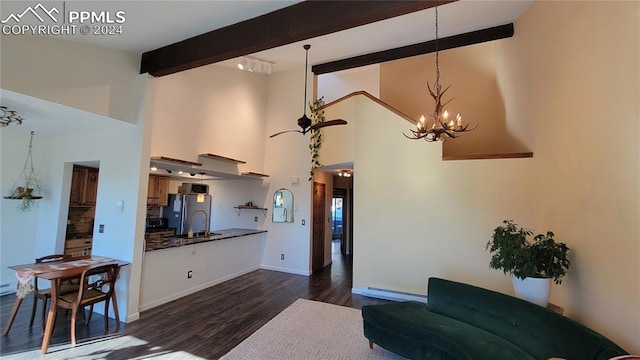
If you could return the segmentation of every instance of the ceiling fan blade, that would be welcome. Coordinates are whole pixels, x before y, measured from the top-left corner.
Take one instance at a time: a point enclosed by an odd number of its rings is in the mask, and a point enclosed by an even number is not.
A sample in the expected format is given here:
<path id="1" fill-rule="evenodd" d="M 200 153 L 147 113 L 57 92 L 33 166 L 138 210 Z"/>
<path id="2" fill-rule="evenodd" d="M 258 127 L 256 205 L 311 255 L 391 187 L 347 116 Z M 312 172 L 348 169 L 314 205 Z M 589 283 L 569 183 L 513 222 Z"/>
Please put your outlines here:
<path id="1" fill-rule="evenodd" d="M 325 127 L 339 125 L 346 125 L 347 123 L 348 122 L 342 119 L 337 119 L 335 120 L 331 120 L 316 124 L 311 126 L 309 130 L 314 130 Z"/>
<path id="2" fill-rule="evenodd" d="M 284 131 L 273 134 L 269 136 L 269 138 L 273 138 L 274 137 L 285 133 L 294 132 L 302 133 L 302 131 L 298 130 L 286 130 L 288 131 Z"/>

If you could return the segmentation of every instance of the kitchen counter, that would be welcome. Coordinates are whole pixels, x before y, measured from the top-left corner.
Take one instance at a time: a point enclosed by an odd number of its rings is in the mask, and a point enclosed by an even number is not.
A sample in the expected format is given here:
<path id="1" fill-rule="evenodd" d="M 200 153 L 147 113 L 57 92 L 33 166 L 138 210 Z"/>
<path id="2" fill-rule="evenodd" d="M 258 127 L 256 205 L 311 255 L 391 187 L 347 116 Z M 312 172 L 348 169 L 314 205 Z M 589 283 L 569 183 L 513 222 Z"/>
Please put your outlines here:
<path id="1" fill-rule="evenodd" d="M 207 236 L 195 236 L 191 238 L 177 236 L 167 237 L 151 241 L 146 240 L 145 247 L 145 251 L 150 251 L 178 247 L 200 243 L 227 239 L 268 232 L 265 230 L 261 230 L 238 228 L 232 228 L 230 229 L 216 230 L 211 232 L 211 235 Z"/>

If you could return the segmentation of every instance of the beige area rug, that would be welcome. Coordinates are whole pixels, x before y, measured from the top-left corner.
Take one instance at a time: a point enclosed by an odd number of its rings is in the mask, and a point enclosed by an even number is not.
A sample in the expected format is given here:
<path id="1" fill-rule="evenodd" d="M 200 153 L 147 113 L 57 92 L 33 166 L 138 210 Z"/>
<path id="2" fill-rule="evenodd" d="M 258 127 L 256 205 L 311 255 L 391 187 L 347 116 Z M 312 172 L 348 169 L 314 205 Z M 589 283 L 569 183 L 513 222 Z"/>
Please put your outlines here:
<path id="1" fill-rule="evenodd" d="M 378 346 L 373 349 L 369 349 L 368 341 L 363 334 L 363 324 L 360 310 L 319 302 L 302 299 L 298 300 L 279 314 L 223 357 L 224 360 L 289 359 L 405 359 Z"/>

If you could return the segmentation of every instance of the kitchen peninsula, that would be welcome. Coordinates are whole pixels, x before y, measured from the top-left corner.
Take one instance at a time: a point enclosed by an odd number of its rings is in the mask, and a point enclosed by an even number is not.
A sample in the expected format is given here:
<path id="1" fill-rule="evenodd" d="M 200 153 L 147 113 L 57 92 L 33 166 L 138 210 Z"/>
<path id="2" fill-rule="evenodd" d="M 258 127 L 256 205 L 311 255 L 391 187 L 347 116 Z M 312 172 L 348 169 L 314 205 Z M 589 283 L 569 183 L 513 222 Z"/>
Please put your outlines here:
<path id="1" fill-rule="evenodd" d="M 243 228 L 230 228 L 222 230 L 216 230 L 207 236 L 195 236 L 191 238 L 176 236 L 171 236 L 146 242 L 142 267 L 140 298 L 140 311 L 144 311 L 239 276 L 260 268 L 267 234 L 266 230 L 259 230 Z"/>
<path id="2" fill-rule="evenodd" d="M 245 236 L 268 232 L 265 230 L 261 230 L 238 228 L 232 228 L 230 229 L 217 230 L 206 235 L 194 235 L 194 237 L 190 238 L 183 236 L 172 236 L 146 241 L 145 251 L 149 251 L 172 248 L 201 243 L 221 240 Z"/>

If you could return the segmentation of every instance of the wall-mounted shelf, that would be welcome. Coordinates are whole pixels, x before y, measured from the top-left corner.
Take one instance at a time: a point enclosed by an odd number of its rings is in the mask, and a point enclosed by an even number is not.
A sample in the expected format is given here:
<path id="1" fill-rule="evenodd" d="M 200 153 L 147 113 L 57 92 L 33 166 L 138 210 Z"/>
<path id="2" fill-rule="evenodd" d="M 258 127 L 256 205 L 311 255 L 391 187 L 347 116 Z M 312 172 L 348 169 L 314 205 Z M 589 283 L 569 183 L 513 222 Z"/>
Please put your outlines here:
<path id="1" fill-rule="evenodd" d="M 255 172 L 243 172 L 242 171 L 241 176 L 252 177 L 269 177 L 269 175 L 259 173 Z"/>
<path id="2" fill-rule="evenodd" d="M 151 160 L 175 163 L 182 165 L 198 166 L 202 166 L 203 164 L 198 162 L 194 162 L 185 160 L 170 158 L 168 157 L 160 156 L 158 157 L 151 157 Z"/>
<path id="3" fill-rule="evenodd" d="M 197 156 L 207 158 L 224 162 L 240 164 L 246 164 L 246 162 L 244 161 L 222 156 L 209 153 L 202 153 L 204 154 L 200 154 Z"/>
<path id="4" fill-rule="evenodd" d="M 25 199 L 24 198 L 23 196 L 4 196 L 4 199 L 21 200 Z M 31 196 L 31 199 L 34 200 L 42 199 L 44 197 L 40 196 Z"/>
<path id="5" fill-rule="evenodd" d="M 242 210 L 259 210 L 263 212 L 266 217 L 266 215 L 267 210 L 269 209 L 256 206 L 240 205 L 234 207 L 239 216 Z"/>
<path id="6" fill-rule="evenodd" d="M 520 158 L 529 158 L 533 157 L 533 152 L 522 152 L 520 153 L 509 153 L 489 154 L 467 155 L 460 155 L 442 156 L 442 161 L 461 160 L 470 160 L 493 159 L 497 159 Z"/>

